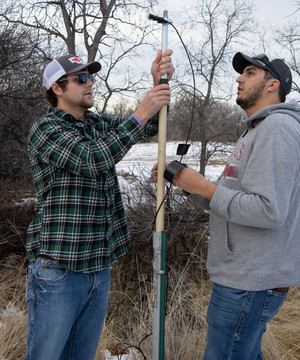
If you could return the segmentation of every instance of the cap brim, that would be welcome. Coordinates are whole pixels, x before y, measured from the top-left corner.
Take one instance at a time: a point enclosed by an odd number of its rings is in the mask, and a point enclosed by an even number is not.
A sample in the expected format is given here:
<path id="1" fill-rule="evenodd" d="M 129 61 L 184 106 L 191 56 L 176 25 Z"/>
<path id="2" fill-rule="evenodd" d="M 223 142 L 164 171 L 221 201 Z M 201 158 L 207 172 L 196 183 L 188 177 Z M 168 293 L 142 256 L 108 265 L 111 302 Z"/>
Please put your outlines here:
<path id="1" fill-rule="evenodd" d="M 264 65 L 255 59 L 252 58 L 240 52 L 236 53 L 232 61 L 233 68 L 239 73 L 241 74 L 248 65 L 252 64 L 257 66 L 263 69 L 268 69 L 267 66 Z"/>
<path id="2" fill-rule="evenodd" d="M 86 64 L 82 64 L 77 67 L 72 69 L 72 71 L 66 73 L 65 75 L 66 75 L 82 70 L 87 68 L 89 73 L 92 74 L 96 73 L 101 70 L 102 67 L 100 63 L 96 61 Z"/>
<path id="3" fill-rule="evenodd" d="M 88 64 L 87 65 L 88 70 L 90 74 L 92 74 L 96 73 L 101 70 L 102 67 L 100 63 L 96 61 L 92 62 Z"/>

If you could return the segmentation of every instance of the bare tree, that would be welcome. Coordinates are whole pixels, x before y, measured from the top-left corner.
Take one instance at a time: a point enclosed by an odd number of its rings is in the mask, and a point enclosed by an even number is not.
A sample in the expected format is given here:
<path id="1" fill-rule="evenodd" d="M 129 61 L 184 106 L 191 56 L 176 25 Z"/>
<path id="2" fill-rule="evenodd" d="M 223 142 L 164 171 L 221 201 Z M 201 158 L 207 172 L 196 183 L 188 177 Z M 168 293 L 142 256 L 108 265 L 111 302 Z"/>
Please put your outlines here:
<path id="1" fill-rule="evenodd" d="M 300 23 L 297 17 L 295 19 L 291 20 L 288 25 L 277 31 L 277 36 L 276 40 L 282 49 L 287 55 L 286 61 L 290 67 L 293 73 L 293 81 L 292 90 L 300 94 L 300 85 L 299 81 L 300 71 L 300 54 L 299 56 L 300 48 Z M 300 1 L 297 5 L 300 6 Z"/>
<path id="2" fill-rule="evenodd" d="M 222 147 L 227 152 L 227 145 L 230 144 L 235 143 L 244 130 L 244 126 L 241 122 L 241 119 L 245 118 L 245 114 L 237 105 L 221 100 L 211 100 L 207 106 L 204 106 L 204 98 L 200 96 L 196 96 L 194 115 L 194 121 L 199 123 L 204 117 L 207 142 L 211 145 L 206 148 L 205 167 L 209 161 L 211 156 L 216 152 L 222 151 Z M 173 107 L 171 111 L 168 130 L 168 137 L 176 140 L 180 139 L 184 139 L 184 134 L 188 134 L 190 123 L 186 120 L 191 118 L 192 114 L 193 99 L 193 95 L 190 94 L 184 98 L 181 98 Z M 201 127 L 195 126 L 190 135 L 190 141 L 198 141 L 201 136 Z M 201 153 L 201 145 L 199 148 Z"/>
<path id="3" fill-rule="evenodd" d="M 205 0 L 197 2 L 191 13 L 190 22 L 186 26 L 190 26 L 193 36 L 189 43 L 189 50 L 198 83 L 196 86 L 201 100 L 197 102 L 197 107 L 195 110 L 197 117 L 193 127 L 193 132 L 197 131 L 201 145 L 200 164 L 200 172 L 204 174 L 208 156 L 207 147 L 208 143 L 211 139 L 208 129 L 208 120 L 207 116 L 211 103 L 218 99 L 228 100 L 231 96 L 231 84 L 228 84 L 228 67 L 231 63 L 232 53 L 232 48 L 237 42 L 241 43 L 245 43 L 245 36 L 250 33 L 254 25 L 251 15 L 251 2 L 244 0 Z M 180 95 L 186 98 L 191 96 L 192 92 L 190 87 L 183 83 Z"/>
<path id="4" fill-rule="evenodd" d="M 135 79 L 131 76 L 130 71 L 124 71 L 129 65 L 128 59 L 136 57 L 138 46 L 146 43 L 146 37 L 153 28 L 145 27 L 146 10 L 156 2 L 152 0 L 95 0 L 61 0 L 57 1 L 21 0 L 17 2 L 11 2 L 6 5 L 2 5 L 0 16 L 10 24 L 16 24 L 39 32 L 44 38 L 44 48 L 47 48 L 46 53 L 49 59 L 61 54 L 63 51 L 80 56 L 86 56 L 88 62 L 100 58 L 106 75 L 100 75 L 106 90 L 101 92 L 102 111 L 106 110 L 108 101 L 114 93 L 121 93 L 125 91 L 132 91 L 142 87 L 141 76 Z M 125 62 L 122 71 L 118 71 L 118 65 Z M 114 80 L 112 75 L 114 70 Z"/>
<path id="5" fill-rule="evenodd" d="M 8 177 L 12 179 L 22 178 L 24 181 L 31 172 L 27 155 L 27 140 L 29 128 L 32 121 L 45 107 L 45 105 L 40 87 L 41 63 L 45 61 L 43 54 L 40 50 L 40 40 L 37 33 L 33 33 L 27 29 L 21 28 L 16 24 L 9 26 L 4 26 L 1 23 L 0 40 L 0 76 L 1 80 L 0 93 L 0 141 L 1 145 L 0 178 Z"/>

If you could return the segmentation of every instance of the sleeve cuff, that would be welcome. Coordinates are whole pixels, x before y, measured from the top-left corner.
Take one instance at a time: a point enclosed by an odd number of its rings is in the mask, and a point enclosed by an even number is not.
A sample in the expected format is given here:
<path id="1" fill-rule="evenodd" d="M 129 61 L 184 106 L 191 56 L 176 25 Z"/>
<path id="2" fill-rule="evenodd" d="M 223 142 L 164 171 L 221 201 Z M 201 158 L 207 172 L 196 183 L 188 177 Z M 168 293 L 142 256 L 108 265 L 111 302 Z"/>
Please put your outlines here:
<path id="1" fill-rule="evenodd" d="M 144 124 L 142 122 L 136 115 L 132 114 L 131 117 L 135 119 L 143 128 L 144 126 Z"/>

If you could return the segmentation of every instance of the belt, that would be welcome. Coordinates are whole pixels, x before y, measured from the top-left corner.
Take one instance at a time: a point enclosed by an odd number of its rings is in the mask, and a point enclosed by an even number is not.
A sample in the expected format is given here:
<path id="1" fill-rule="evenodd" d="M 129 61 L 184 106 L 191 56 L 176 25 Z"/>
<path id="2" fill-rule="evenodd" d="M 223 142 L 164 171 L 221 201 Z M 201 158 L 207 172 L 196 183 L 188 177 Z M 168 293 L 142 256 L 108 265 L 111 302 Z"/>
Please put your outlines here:
<path id="1" fill-rule="evenodd" d="M 283 288 L 278 288 L 272 289 L 277 292 L 282 293 L 288 292 L 289 288 L 290 287 L 287 287 Z"/>

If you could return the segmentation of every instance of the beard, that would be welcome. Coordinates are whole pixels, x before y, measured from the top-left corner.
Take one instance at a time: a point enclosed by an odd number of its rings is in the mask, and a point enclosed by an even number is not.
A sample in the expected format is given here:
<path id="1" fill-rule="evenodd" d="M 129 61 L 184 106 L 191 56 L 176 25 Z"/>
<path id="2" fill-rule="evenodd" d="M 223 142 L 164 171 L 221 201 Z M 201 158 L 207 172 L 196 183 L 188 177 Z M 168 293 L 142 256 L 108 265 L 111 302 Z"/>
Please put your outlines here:
<path id="1" fill-rule="evenodd" d="M 254 88 L 252 88 L 250 93 L 243 98 L 241 97 L 237 97 L 236 102 L 243 110 L 246 110 L 256 105 L 257 102 L 261 97 L 266 84 L 266 81 L 263 81 L 262 83 L 258 85 Z"/>
<path id="2" fill-rule="evenodd" d="M 92 107 L 94 104 L 94 100 L 92 99 L 86 99 L 88 100 L 83 100 L 80 105 L 82 106 L 82 108 L 88 109 Z"/>

